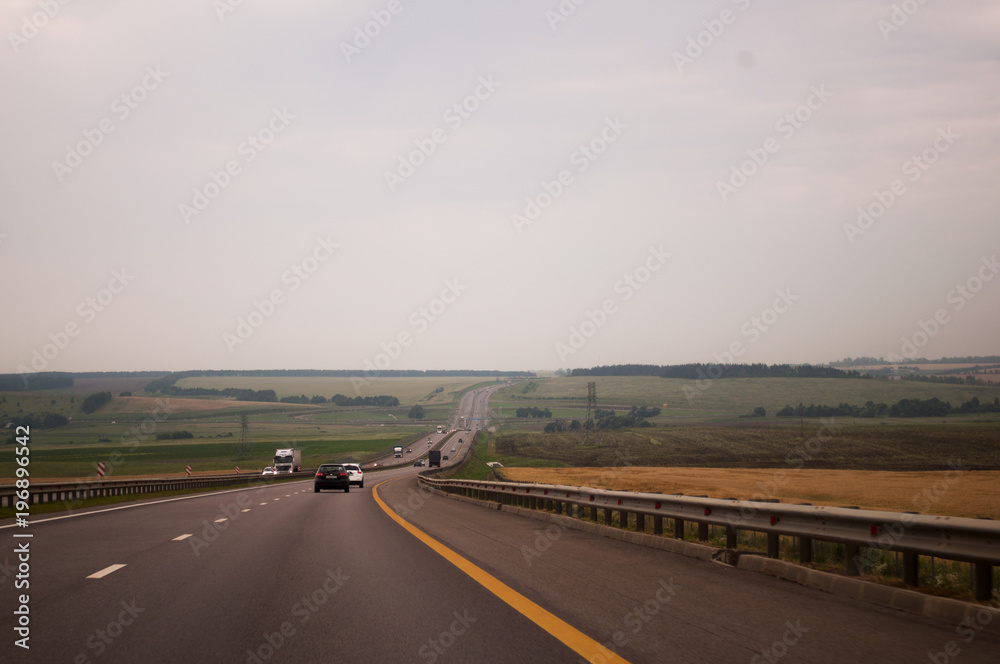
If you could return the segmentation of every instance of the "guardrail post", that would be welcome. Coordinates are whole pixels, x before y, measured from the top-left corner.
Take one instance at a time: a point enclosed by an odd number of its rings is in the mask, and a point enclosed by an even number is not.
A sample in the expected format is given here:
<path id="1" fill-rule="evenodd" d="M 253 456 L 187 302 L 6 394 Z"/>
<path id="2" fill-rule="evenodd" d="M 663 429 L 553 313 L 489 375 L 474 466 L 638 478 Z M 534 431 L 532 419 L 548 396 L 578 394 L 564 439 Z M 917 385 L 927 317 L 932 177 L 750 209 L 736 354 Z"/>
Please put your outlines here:
<path id="1" fill-rule="evenodd" d="M 646 529 L 645 520 L 645 515 L 641 513 L 636 513 L 636 531 L 645 533 Z"/>
<path id="2" fill-rule="evenodd" d="M 780 535 L 777 533 L 767 533 L 767 554 L 769 558 L 775 559 L 779 558 L 780 550 Z"/>
<path id="3" fill-rule="evenodd" d="M 674 537 L 677 539 L 684 539 L 684 531 L 685 525 L 683 519 L 675 518 L 674 521 Z"/>
<path id="4" fill-rule="evenodd" d="M 709 541 L 709 524 L 706 522 L 698 522 L 698 537 L 699 541 Z"/>
<path id="5" fill-rule="evenodd" d="M 985 563 L 975 563 L 974 568 L 974 596 L 977 601 L 987 601 L 991 599 L 992 593 L 992 565 Z"/>
<path id="6" fill-rule="evenodd" d="M 799 563 L 812 563 L 812 538 L 801 537 L 799 540 Z"/>
<path id="7" fill-rule="evenodd" d="M 654 534 L 662 536 L 663 532 L 663 516 L 653 516 L 653 528 Z"/>
<path id="8" fill-rule="evenodd" d="M 917 553 L 906 551 L 902 552 L 903 568 L 903 580 L 905 584 L 916 588 L 919 584 L 919 557 Z"/>
<path id="9" fill-rule="evenodd" d="M 609 508 L 604 508 L 604 519 L 605 525 L 612 525 L 613 521 L 613 511 Z"/>
<path id="10" fill-rule="evenodd" d="M 590 506 L 589 511 L 590 511 L 590 515 L 589 516 L 590 520 L 596 522 L 597 520 L 597 509 L 599 509 L 595 506 Z"/>
<path id="11" fill-rule="evenodd" d="M 630 513 L 624 510 L 620 510 L 620 521 L 619 526 L 626 531 L 629 527 L 629 519 Z"/>
<path id="12" fill-rule="evenodd" d="M 738 549 L 738 533 L 736 528 L 729 524 L 726 528 L 726 547 L 729 549 Z"/>
<path id="13" fill-rule="evenodd" d="M 847 576 L 861 576 L 861 571 L 859 563 L 860 559 L 860 546 L 856 544 L 845 544 L 845 570 Z"/>

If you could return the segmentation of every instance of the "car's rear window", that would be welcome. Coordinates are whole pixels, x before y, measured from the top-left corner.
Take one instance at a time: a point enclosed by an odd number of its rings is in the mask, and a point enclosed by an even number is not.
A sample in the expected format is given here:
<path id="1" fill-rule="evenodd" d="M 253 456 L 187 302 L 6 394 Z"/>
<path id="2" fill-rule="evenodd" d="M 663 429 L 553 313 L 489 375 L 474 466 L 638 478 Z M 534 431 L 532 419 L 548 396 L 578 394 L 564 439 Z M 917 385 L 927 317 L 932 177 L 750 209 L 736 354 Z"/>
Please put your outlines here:
<path id="1" fill-rule="evenodd" d="M 344 469 L 343 466 L 335 465 L 324 465 L 319 468 L 320 471 L 325 472 L 333 472 Z"/>

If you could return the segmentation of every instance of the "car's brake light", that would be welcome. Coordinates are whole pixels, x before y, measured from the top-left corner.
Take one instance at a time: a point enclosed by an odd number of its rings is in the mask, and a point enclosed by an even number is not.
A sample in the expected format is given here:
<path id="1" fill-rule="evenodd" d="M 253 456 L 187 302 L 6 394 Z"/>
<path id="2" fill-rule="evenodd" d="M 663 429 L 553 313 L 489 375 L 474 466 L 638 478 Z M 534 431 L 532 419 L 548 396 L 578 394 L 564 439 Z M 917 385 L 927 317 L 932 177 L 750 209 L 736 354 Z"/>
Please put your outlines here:
<path id="1" fill-rule="evenodd" d="M 320 472 L 317 472 L 316 475 L 316 477 L 323 477 L 325 476 L 324 473 Z"/>

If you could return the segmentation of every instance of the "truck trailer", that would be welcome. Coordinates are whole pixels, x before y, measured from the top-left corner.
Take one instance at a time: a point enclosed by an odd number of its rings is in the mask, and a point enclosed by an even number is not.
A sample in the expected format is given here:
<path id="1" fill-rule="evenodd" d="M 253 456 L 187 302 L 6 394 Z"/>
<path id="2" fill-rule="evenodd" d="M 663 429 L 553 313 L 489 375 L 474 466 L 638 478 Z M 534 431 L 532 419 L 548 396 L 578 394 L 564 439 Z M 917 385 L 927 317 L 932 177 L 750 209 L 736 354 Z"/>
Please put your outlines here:
<path id="1" fill-rule="evenodd" d="M 428 467 L 441 467 L 441 450 L 431 450 L 428 454 Z"/>
<path id="2" fill-rule="evenodd" d="M 403 450 L 402 446 L 395 446 L 393 449 L 395 458 L 401 458 L 403 454 Z"/>
<path id="3" fill-rule="evenodd" d="M 302 470 L 302 458 L 300 449 L 292 448 L 281 448 L 276 450 L 274 458 L 274 468 L 276 474 L 283 474 L 296 472 Z"/>

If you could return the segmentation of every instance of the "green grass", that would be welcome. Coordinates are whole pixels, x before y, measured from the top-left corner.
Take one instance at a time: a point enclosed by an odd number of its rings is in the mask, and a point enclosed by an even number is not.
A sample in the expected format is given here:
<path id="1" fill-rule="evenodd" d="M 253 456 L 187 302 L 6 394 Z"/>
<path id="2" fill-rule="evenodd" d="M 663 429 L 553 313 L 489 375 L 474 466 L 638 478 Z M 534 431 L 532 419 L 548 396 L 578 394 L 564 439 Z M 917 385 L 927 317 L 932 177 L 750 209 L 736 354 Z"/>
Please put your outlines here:
<path id="1" fill-rule="evenodd" d="M 785 405 L 810 404 L 836 405 L 843 402 L 859 405 L 869 401 L 893 404 L 904 398 L 927 399 L 937 397 L 956 406 L 976 396 L 983 402 L 991 402 L 1000 397 L 1000 387 L 938 384 L 907 381 L 852 379 L 734 378 L 703 382 L 653 377 L 556 377 L 533 379 L 526 383 L 520 383 L 494 397 L 494 410 L 503 409 L 505 424 L 513 426 L 519 422 L 513 417 L 516 407 L 528 406 L 547 407 L 560 417 L 586 417 L 587 383 L 592 380 L 596 385 L 598 408 L 626 410 L 633 405 L 668 406 L 654 422 L 738 421 L 740 415 L 748 413 L 758 406 L 765 407 L 769 419 Z"/>
<path id="2" fill-rule="evenodd" d="M 273 389 L 279 397 L 305 395 L 309 397 L 319 394 L 328 398 L 338 393 L 349 397 L 362 396 L 388 395 L 397 397 L 402 405 L 437 403 L 447 403 L 455 400 L 455 394 L 483 382 L 480 377 L 372 377 L 364 384 L 346 377 L 241 377 L 207 376 L 181 379 L 175 384 L 179 387 L 200 387 L 221 389 L 229 387 L 243 389 Z M 425 399 L 438 388 L 443 388 L 431 400 Z"/>
<path id="3" fill-rule="evenodd" d="M 803 438 L 798 425 L 748 425 L 664 427 L 595 432 L 585 445 L 583 432 L 550 434 L 517 432 L 503 433 L 493 439 L 494 455 L 506 465 L 528 465 L 522 459 L 540 460 L 578 467 L 631 466 L 676 466 L 746 468 L 797 467 L 841 469 L 908 471 L 945 469 L 951 460 L 960 460 L 963 466 L 973 470 L 1000 470 L 1000 423 L 955 422 L 915 425 L 909 422 L 840 424 L 835 420 L 833 429 L 816 421 L 806 421 Z"/>
<path id="4" fill-rule="evenodd" d="M 331 440 L 289 441 L 285 444 L 251 442 L 252 455 L 250 459 L 236 460 L 237 439 L 220 442 L 195 441 L 191 442 L 165 441 L 142 442 L 133 450 L 134 442 L 86 446 L 63 446 L 37 447 L 32 444 L 30 472 L 35 479 L 94 476 L 97 462 L 105 462 L 107 477 L 141 475 L 167 475 L 184 473 L 186 464 L 196 471 L 232 471 L 238 464 L 243 472 L 257 472 L 272 463 L 275 449 L 280 446 L 296 447 L 303 450 L 303 467 L 313 467 L 328 461 L 364 461 L 387 449 L 406 436 L 367 438 L 350 438 Z M 13 477 L 15 464 L 13 446 L 6 446 L 0 454 L 0 477 Z"/>

